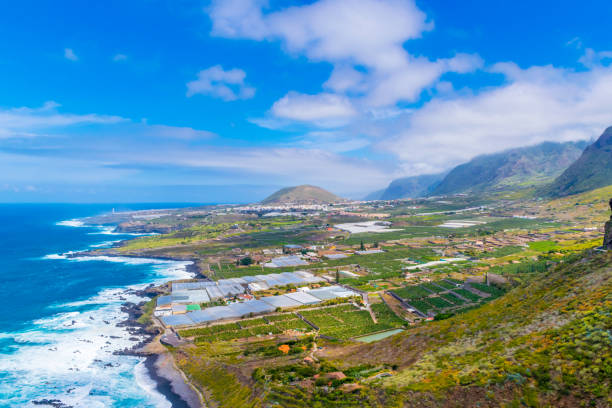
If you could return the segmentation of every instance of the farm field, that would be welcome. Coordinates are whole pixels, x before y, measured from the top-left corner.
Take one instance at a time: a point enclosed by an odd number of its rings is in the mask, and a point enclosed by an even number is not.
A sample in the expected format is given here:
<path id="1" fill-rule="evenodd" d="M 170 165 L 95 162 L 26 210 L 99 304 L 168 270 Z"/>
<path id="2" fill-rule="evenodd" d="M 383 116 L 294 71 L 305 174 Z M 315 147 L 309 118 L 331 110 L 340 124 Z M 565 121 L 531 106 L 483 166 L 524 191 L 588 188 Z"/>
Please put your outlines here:
<path id="1" fill-rule="evenodd" d="M 375 304 L 371 304 L 371 308 L 377 319 L 379 323 L 385 324 L 391 327 L 401 327 L 406 325 L 405 321 L 397 316 L 385 303 L 379 303 Z"/>
<path id="2" fill-rule="evenodd" d="M 458 288 L 453 291 L 463 297 L 475 302 L 480 301 L 481 297 L 467 290 L 462 288 Z"/>
<path id="3" fill-rule="evenodd" d="M 226 341 L 260 335 L 276 334 L 280 334 L 287 330 L 296 330 L 304 332 L 312 331 L 314 329 L 304 322 L 296 315 L 292 313 L 287 314 L 244 320 L 235 323 L 221 324 L 206 327 L 180 330 L 178 334 L 182 337 L 193 337 L 196 344 L 220 341 Z"/>
<path id="4" fill-rule="evenodd" d="M 343 340 L 358 336 L 392 328 L 393 326 L 387 322 L 374 323 L 370 315 L 367 311 L 358 309 L 352 305 L 344 305 L 340 306 L 309 310 L 299 312 L 308 320 L 320 328 L 320 334 Z"/>

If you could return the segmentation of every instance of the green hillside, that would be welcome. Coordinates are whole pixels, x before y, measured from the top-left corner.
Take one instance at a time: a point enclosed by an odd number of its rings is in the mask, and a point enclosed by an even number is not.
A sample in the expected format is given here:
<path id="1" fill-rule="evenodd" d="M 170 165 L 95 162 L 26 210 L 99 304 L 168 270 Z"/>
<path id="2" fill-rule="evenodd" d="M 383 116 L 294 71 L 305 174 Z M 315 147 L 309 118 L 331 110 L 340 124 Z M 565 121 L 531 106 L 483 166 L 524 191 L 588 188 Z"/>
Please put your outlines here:
<path id="1" fill-rule="evenodd" d="M 301 186 L 288 187 L 281 189 L 269 196 L 260 203 L 263 204 L 269 205 L 280 204 L 285 204 L 289 203 L 298 204 L 328 204 L 343 201 L 343 199 L 328 191 L 316 186 L 308 185 L 299 185 Z"/>
<path id="2" fill-rule="evenodd" d="M 575 194 L 605 186 L 612 184 L 612 127 L 608 127 L 596 142 L 586 148 L 580 157 L 563 172 L 553 183 L 542 190 L 545 194 L 553 196 L 565 196 Z"/>
<path id="3" fill-rule="evenodd" d="M 546 142 L 534 146 L 512 149 L 498 153 L 478 156 L 467 163 L 458 166 L 451 170 L 448 174 L 433 191 L 430 195 L 441 195 L 465 192 L 478 192 L 493 188 L 522 187 L 541 185 L 551 181 L 579 157 L 586 144 L 585 142 L 572 142 L 562 143 Z"/>
<path id="4" fill-rule="evenodd" d="M 522 284 L 500 298 L 475 310 L 445 320 L 429 323 L 381 341 L 342 350 L 328 350 L 327 356 L 348 371 L 353 367 L 385 364 L 396 368 L 394 375 L 372 382 L 351 397 L 337 395 L 338 406 L 499 407 L 577 407 L 581 406 L 608 407 L 612 401 L 612 335 L 612 253 L 590 252 L 567 258 L 543 272 L 525 276 Z M 295 407 L 307 406 L 320 398 L 294 387 L 287 387 L 268 396 L 269 401 L 291 400 Z"/>

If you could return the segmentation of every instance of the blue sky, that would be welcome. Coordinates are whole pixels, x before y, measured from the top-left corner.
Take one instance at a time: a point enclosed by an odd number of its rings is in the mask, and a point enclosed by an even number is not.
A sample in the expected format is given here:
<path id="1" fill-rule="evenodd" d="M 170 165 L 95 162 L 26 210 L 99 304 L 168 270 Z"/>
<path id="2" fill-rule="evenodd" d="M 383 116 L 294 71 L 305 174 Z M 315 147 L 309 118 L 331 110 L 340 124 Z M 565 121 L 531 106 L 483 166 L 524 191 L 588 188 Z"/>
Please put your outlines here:
<path id="1" fill-rule="evenodd" d="M 479 154 L 551 140 L 562 141 L 594 138 L 612 123 L 609 95 L 612 91 L 612 43 L 606 19 L 612 12 L 611 2 L 530 2 L 371 0 L 264 1 L 253 0 L 193 1 L 128 1 L 85 2 L 24 0 L 0 5 L 0 143 L 0 201 L 104 201 L 229 202 L 257 200 L 281 186 L 311 183 L 354 198 L 381 188 L 397 177 L 444 171 Z"/>

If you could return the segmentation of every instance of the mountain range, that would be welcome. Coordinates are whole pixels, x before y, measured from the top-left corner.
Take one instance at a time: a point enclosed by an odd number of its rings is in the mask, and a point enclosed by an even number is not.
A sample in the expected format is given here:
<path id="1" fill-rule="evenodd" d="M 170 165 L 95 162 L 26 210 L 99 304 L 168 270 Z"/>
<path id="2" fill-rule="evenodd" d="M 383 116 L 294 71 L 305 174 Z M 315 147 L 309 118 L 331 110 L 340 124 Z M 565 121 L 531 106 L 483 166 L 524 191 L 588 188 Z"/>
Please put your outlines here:
<path id="1" fill-rule="evenodd" d="M 544 187 L 542 191 L 545 195 L 556 196 L 564 196 L 576 194 L 612 184 L 612 127 L 608 127 L 600 137 L 592 144 L 585 149 L 578 159 L 574 162 L 548 186 Z"/>
<path id="2" fill-rule="evenodd" d="M 527 187 L 538 187 L 543 188 L 551 183 L 556 187 L 549 191 L 585 191 L 586 186 L 598 187 L 612 183 L 612 165 L 608 164 L 608 172 L 600 174 L 599 169 L 603 163 L 612 162 L 612 128 L 609 128 L 599 140 L 582 152 L 589 143 L 585 141 L 559 143 L 555 142 L 546 142 L 532 146 L 515 148 L 492 154 L 481 155 L 455 167 L 446 173 L 407 177 L 393 180 L 385 190 L 371 194 L 369 199 L 381 199 L 385 200 L 464 193 L 468 192 L 475 193 L 500 189 Z M 574 180 L 580 178 L 582 174 L 589 179 L 581 184 Z"/>
<path id="3" fill-rule="evenodd" d="M 582 141 L 561 143 L 547 142 L 532 146 L 511 149 L 497 153 L 477 156 L 468 162 L 453 168 L 432 192 L 431 195 L 442 195 L 466 192 L 479 192 L 499 187 L 518 186 L 525 187 L 544 184 L 551 182 L 579 157 L 587 142 Z"/>
<path id="4" fill-rule="evenodd" d="M 373 193 L 366 198 L 366 200 L 389 200 L 405 198 L 413 198 L 425 196 L 432 192 L 444 177 L 446 173 L 442 173 L 438 174 L 430 174 L 407 177 L 396 179 L 391 182 L 387 188 Z"/>

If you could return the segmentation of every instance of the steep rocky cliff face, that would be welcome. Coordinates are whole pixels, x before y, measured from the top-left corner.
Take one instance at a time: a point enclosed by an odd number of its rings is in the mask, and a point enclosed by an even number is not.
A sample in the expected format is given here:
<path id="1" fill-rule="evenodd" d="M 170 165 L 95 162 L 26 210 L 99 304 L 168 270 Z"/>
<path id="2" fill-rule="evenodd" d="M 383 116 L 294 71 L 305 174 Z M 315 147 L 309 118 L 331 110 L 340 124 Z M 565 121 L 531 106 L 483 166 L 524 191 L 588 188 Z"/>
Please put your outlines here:
<path id="1" fill-rule="evenodd" d="M 603 245 L 604 249 L 607 249 L 612 250 L 612 214 L 609 221 L 605 223 L 605 232 L 604 236 Z M 612 200 L 611 198 L 609 204 L 612 211 Z"/>

